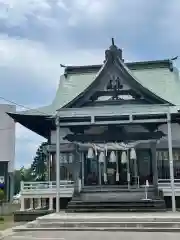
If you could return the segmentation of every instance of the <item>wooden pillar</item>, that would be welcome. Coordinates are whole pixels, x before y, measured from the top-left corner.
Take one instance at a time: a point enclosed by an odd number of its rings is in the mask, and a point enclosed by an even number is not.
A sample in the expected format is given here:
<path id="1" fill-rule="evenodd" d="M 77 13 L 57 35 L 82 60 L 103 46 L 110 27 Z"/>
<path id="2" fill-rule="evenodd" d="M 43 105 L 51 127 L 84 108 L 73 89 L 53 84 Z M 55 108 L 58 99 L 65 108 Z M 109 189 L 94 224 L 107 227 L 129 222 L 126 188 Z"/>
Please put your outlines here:
<path id="1" fill-rule="evenodd" d="M 152 164 L 153 176 L 153 185 L 156 187 L 158 187 L 158 169 L 157 164 L 156 151 L 156 147 L 157 143 L 158 142 L 154 141 L 153 142 L 152 141 L 150 145 L 151 149 Z"/>
<path id="2" fill-rule="evenodd" d="M 49 210 L 53 210 L 53 197 L 50 197 L 49 200 Z"/>
<path id="3" fill-rule="evenodd" d="M 47 152 L 47 181 L 51 181 L 51 153 L 49 152 Z"/>
<path id="4" fill-rule="evenodd" d="M 24 196 L 21 195 L 20 199 L 20 203 L 21 207 L 20 205 L 20 211 L 24 211 L 25 209 L 25 200 Z"/>
<path id="5" fill-rule="evenodd" d="M 41 198 L 38 198 L 37 201 L 37 209 L 41 209 L 42 207 L 42 205 Z"/>
<path id="6" fill-rule="evenodd" d="M 52 155 L 52 159 L 51 172 L 50 176 L 51 174 L 51 181 L 55 181 L 56 179 L 56 156 L 54 152 Z"/>
<path id="7" fill-rule="evenodd" d="M 12 173 L 9 173 L 9 188 L 10 186 L 9 195 L 9 201 L 12 202 L 13 201 L 14 191 L 14 183 L 15 185 L 14 178 L 14 172 L 10 172 Z"/>
<path id="8" fill-rule="evenodd" d="M 30 209 L 34 209 L 34 207 L 33 198 L 30 198 Z"/>
<path id="9" fill-rule="evenodd" d="M 76 151 L 74 151 L 73 167 L 73 171 L 74 187 L 74 196 L 80 195 L 79 194 L 79 180 L 80 164 L 80 154 Z"/>

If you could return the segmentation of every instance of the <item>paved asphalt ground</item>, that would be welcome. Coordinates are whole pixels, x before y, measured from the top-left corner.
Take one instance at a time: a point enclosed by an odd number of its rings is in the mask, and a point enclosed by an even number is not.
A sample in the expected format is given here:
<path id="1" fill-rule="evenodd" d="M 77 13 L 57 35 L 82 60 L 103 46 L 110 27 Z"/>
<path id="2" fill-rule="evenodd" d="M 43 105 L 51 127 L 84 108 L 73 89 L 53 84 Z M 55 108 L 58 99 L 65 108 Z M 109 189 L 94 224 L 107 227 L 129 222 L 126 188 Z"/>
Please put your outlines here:
<path id="1" fill-rule="evenodd" d="M 61 231 L 57 232 L 53 231 L 46 231 L 42 232 L 25 232 L 17 233 L 12 236 L 9 236 L 2 239 L 7 240 L 57 240 L 109 240 L 141 240 L 139 239 L 154 240 L 156 239 L 161 240 L 179 240 L 180 238 L 180 233 L 164 233 L 156 232 L 158 233 L 152 232 L 143 233 L 141 232 L 113 232 L 101 231 L 97 232 L 81 231 Z"/>

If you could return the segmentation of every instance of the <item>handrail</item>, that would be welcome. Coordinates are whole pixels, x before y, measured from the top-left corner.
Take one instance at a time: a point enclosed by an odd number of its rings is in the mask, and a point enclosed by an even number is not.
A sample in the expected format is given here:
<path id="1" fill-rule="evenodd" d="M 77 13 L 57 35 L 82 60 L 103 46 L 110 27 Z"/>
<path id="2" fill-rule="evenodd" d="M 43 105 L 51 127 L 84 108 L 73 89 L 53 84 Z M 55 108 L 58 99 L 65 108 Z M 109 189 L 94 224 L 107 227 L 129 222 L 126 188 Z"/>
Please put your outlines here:
<path id="1" fill-rule="evenodd" d="M 47 181 L 41 182 L 43 181 L 29 182 L 23 182 L 22 180 L 21 185 L 21 190 L 22 192 L 25 191 L 37 190 L 52 189 L 56 189 L 56 182 L 54 181 Z M 71 188 L 75 187 L 74 186 L 74 182 L 73 181 L 63 180 L 64 181 L 60 181 L 60 188 L 66 189 Z"/>
<path id="2" fill-rule="evenodd" d="M 169 179 L 159 179 L 158 182 L 158 188 L 164 191 L 171 191 L 171 180 Z M 180 190 L 180 179 L 174 179 L 174 188 L 176 192 L 179 192 Z"/>
<path id="3" fill-rule="evenodd" d="M 158 183 L 170 183 L 171 181 L 171 179 L 158 179 Z M 180 179 L 174 179 L 174 183 L 180 183 Z"/>
<path id="4" fill-rule="evenodd" d="M 54 181 L 43 181 L 45 182 L 39 181 L 35 181 L 37 182 L 21 182 L 21 192 L 23 193 L 37 192 L 44 193 L 44 191 L 47 192 L 55 192 L 56 190 L 56 182 Z M 74 182 L 72 181 L 67 180 L 64 180 L 60 181 L 60 189 L 65 192 L 72 191 L 73 191 L 74 187 Z M 158 188 L 162 190 L 171 189 L 171 180 L 169 179 L 159 179 L 158 182 Z M 180 191 L 180 179 L 175 179 L 174 181 L 175 189 L 176 191 Z M 79 187 L 81 187 L 80 185 Z M 79 190 L 80 192 L 80 189 Z"/>

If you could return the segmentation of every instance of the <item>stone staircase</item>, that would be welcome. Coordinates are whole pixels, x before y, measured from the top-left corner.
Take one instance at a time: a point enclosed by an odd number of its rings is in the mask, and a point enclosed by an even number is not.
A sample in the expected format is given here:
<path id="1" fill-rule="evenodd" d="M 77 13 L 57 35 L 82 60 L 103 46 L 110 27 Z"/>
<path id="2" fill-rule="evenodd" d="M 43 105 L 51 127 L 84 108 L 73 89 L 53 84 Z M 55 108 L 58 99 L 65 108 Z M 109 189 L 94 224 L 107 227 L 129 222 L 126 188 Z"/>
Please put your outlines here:
<path id="1" fill-rule="evenodd" d="M 13 231 L 17 232 L 24 231 L 67 231 L 102 231 L 138 231 L 145 232 L 149 231 L 160 232 L 180 232 L 180 218 L 179 213 L 174 213 L 176 214 L 166 212 L 166 213 L 112 213 L 65 213 L 61 212 L 56 214 L 52 214 L 37 218 L 37 220 L 29 223 L 23 226 L 14 227 Z"/>
<path id="2" fill-rule="evenodd" d="M 72 198 L 67 207 L 66 212 L 130 212 L 145 212 L 162 211 L 166 210 L 165 202 L 163 198 L 158 195 L 156 189 L 152 187 L 148 189 L 148 197 L 149 198 L 145 199 L 145 192 L 144 188 L 134 189 L 119 189 L 118 187 L 114 188 L 110 188 L 106 187 L 100 188 L 94 187 L 96 188 L 84 188 L 79 195 Z"/>

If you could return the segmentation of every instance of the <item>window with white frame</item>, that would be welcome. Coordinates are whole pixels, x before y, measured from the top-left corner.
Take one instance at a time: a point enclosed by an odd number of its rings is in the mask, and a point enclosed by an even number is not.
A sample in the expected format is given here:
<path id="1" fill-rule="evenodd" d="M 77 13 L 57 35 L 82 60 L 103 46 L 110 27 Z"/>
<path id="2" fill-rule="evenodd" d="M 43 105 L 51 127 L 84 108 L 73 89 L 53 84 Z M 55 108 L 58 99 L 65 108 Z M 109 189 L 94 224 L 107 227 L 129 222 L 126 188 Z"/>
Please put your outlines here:
<path id="1" fill-rule="evenodd" d="M 68 152 L 66 153 L 61 153 L 60 157 L 61 165 L 60 172 L 60 176 L 61 180 L 74 180 L 72 179 L 73 177 L 73 165 L 72 167 L 73 161 L 73 153 Z"/>
<path id="2" fill-rule="evenodd" d="M 156 155 L 157 153 L 157 157 L 158 173 L 158 178 L 161 179 L 170 179 L 169 159 L 169 153 L 167 149 L 163 149 L 165 150 L 157 150 Z M 176 179 L 180 179 L 180 149 L 173 149 L 173 155 L 174 173 L 174 178 Z"/>

